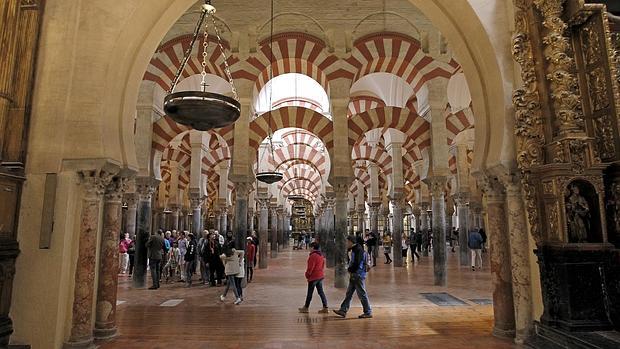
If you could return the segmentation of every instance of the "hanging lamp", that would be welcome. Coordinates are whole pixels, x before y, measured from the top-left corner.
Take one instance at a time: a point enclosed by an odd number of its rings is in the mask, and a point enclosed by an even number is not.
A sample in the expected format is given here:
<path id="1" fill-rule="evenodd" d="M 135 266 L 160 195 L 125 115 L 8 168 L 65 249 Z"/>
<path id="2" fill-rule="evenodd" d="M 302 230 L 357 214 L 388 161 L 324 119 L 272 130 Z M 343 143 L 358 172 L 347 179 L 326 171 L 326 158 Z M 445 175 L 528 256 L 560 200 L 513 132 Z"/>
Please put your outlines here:
<path id="1" fill-rule="evenodd" d="M 173 80 L 168 94 L 164 99 L 164 112 L 177 123 L 189 126 L 197 130 L 203 131 L 228 126 L 234 123 L 240 117 L 240 104 L 226 57 L 219 30 L 216 24 L 214 15 L 216 11 L 210 0 L 206 0 L 202 7 L 201 14 L 194 30 L 191 42 L 185 53 L 183 60 Z M 209 44 L 208 37 L 209 19 L 213 25 L 224 64 L 224 71 L 230 85 L 233 98 L 216 93 L 207 91 L 206 68 L 208 59 L 207 52 Z M 201 81 L 201 91 L 193 91 L 174 92 L 186 65 L 191 57 L 193 48 L 198 37 L 204 23 Z"/>
<path id="2" fill-rule="evenodd" d="M 271 10 L 270 33 L 270 53 L 271 51 L 270 60 L 269 75 L 271 84 L 270 85 L 269 105 L 268 128 L 269 133 L 268 136 L 270 147 L 272 159 L 275 159 L 274 155 L 273 136 L 271 128 L 271 112 L 273 107 L 272 103 L 273 87 L 273 70 L 272 68 L 274 63 L 273 48 L 273 33 L 274 11 L 273 0 L 271 0 Z M 257 180 L 267 184 L 273 184 L 283 179 L 283 173 L 279 172 L 274 169 L 274 171 L 264 171 L 256 173 L 256 178 Z"/>

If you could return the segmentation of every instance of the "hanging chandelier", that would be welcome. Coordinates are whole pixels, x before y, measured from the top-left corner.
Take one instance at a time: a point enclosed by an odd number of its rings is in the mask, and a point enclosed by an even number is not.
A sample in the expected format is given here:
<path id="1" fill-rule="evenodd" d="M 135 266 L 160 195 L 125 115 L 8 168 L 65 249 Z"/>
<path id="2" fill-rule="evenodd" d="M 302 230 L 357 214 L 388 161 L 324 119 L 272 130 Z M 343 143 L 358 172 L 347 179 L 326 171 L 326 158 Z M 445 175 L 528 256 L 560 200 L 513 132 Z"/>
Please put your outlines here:
<path id="1" fill-rule="evenodd" d="M 273 66 L 274 62 L 273 47 L 273 31 L 274 11 L 273 0 L 271 2 L 271 10 L 270 33 L 270 53 L 271 51 L 270 60 L 269 75 L 271 83 L 270 86 L 269 105 L 268 128 L 269 133 L 268 138 L 271 152 L 272 160 L 275 160 L 274 154 L 273 137 L 271 126 L 271 112 L 273 107 L 272 103 L 273 89 Z M 275 169 L 274 171 L 264 171 L 256 173 L 256 178 L 257 180 L 267 184 L 272 184 L 280 181 L 283 177 L 283 173 L 279 172 Z"/>
<path id="2" fill-rule="evenodd" d="M 210 0 L 206 0 L 202 7 L 201 14 L 194 30 L 191 42 L 185 53 L 183 60 L 172 82 L 171 88 L 164 100 L 164 112 L 177 123 L 189 126 L 197 130 L 203 131 L 228 126 L 234 123 L 240 117 L 240 105 L 223 46 L 219 30 L 216 24 L 214 15 L 216 11 Z M 217 42 L 223 59 L 225 73 L 231 88 L 233 98 L 216 93 L 207 91 L 206 70 L 208 59 L 208 35 L 209 20 L 212 24 L 217 38 Z M 201 80 L 201 91 L 194 91 L 174 92 L 186 65 L 189 59 L 204 23 Z"/>

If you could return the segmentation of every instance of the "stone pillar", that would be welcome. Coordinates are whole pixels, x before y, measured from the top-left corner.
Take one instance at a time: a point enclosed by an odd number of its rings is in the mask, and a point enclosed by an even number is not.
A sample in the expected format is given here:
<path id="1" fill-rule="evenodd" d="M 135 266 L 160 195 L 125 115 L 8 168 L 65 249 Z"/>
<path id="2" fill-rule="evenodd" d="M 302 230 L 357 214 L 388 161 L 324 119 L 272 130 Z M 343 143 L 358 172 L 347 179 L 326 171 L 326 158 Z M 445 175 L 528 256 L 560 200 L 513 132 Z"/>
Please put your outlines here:
<path id="1" fill-rule="evenodd" d="M 223 207 L 220 212 L 220 233 L 224 235 L 226 235 L 226 234 L 228 230 L 228 217 L 227 212 L 228 208 L 227 207 Z"/>
<path id="2" fill-rule="evenodd" d="M 378 217 L 379 213 L 380 205 L 379 203 L 372 203 L 369 205 L 370 217 L 370 231 L 375 233 L 377 237 L 378 235 L 379 237 L 378 226 Z"/>
<path id="3" fill-rule="evenodd" d="M 201 216 L 202 212 L 201 212 L 203 200 L 204 199 L 200 197 L 195 195 L 190 195 L 190 203 L 192 207 L 192 222 L 191 231 L 194 235 L 198 237 L 203 229 L 202 228 Z"/>
<path id="4" fill-rule="evenodd" d="M 402 250 L 403 224 L 403 208 L 404 204 L 402 196 L 402 193 L 396 193 L 392 199 L 393 209 L 393 226 L 392 233 L 394 244 L 394 248 L 393 259 L 395 267 L 401 267 L 405 264 L 402 255 Z"/>
<path id="5" fill-rule="evenodd" d="M 354 219 L 355 211 L 353 210 L 349 210 L 348 213 L 348 233 L 351 235 L 355 234 L 354 223 Z M 362 232 L 363 232 L 363 230 L 359 230 Z"/>
<path id="6" fill-rule="evenodd" d="M 248 228 L 250 233 L 254 232 L 255 231 L 254 220 L 254 208 L 252 207 L 248 207 L 248 214 L 247 218 L 248 222 Z"/>
<path id="7" fill-rule="evenodd" d="M 504 187 L 494 178 L 484 177 L 480 181 L 485 200 L 489 223 L 487 235 L 489 244 L 490 258 L 493 288 L 494 334 L 498 336 L 507 337 L 513 337 L 515 328 L 515 316 L 513 303 L 512 288 L 511 264 L 506 262 L 510 260 L 510 250 L 509 241 L 507 234 Z"/>
<path id="8" fill-rule="evenodd" d="M 141 177 L 136 179 L 136 189 L 139 199 L 137 217 L 137 232 L 135 242 L 135 251 L 133 277 L 133 287 L 138 288 L 144 288 L 146 284 L 147 254 L 146 245 L 150 234 L 151 212 L 151 199 L 155 189 L 154 181 L 150 178 Z"/>
<path id="9" fill-rule="evenodd" d="M 126 179 L 117 177 L 106 188 L 104 199 L 103 224 L 100 245 L 100 256 L 95 323 L 93 334 L 96 339 L 106 339 L 111 338 L 117 335 L 116 320 L 116 309 L 119 263 L 118 245 L 119 243 L 119 233 L 121 229 L 122 194 L 123 194 Z"/>
<path id="10" fill-rule="evenodd" d="M 430 184 L 432 196 L 432 212 L 433 254 L 434 276 L 434 285 L 439 286 L 446 286 L 447 282 L 447 270 L 446 247 L 446 221 L 445 194 L 444 190 L 447 178 L 440 176 L 430 178 Z"/>
<path id="11" fill-rule="evenodd" d="M 136 193 L 130 193 L 126 195 L 127 211 L 126 210 L 125 232 L 128 233 L 131 239 L 135 239 L 136 231 L 137 206 L 137 202 L 138 202 Z"/>
<path id="12" fill-rule="evenodd" d="M 333 268 L 335 265 L 335 230 L 334 213 L 335 199 L 330 192 L 330 196 L 327 200 L 327 208 L 325 213 L 326 245 L 326 266 L 329 268 Z M 346 223 L 346 207 L 343 215 Z M 344 233 L 346 234 L 346 227 L 345 225 Z"/>
<path id="13" fill-rule="evenodd" d="M 469 208 L 468 204 L 469 198 L 469 193 L 460 193 L 455 196 L 455 200 L 457 204 L 457 215 L 459 230 L 459 262 L 460 266 L 469 266 L 470 262 L 469 254 L 469 250 L 467 242 L 468 241 L 469 225 Z"/>
<path id="14" fill-rule="evenodd" d="M 278 252 L 278 231 L 277 227 L 278 219 L 277 211 L 275 206 L 270 207 L 271 215 L 271 225 L 270 229 L 271 229 L 270 233 L 271 237 L 271 258 L 277 258 Z"/>
<path id="15" fill-rule="evenodd" d="M 90 348 L 93 344 L 93 326 L 92 322 L 93 316 L 94 287 L 97 245 L 97 234 L 100 216 L 100 202 L 105 188 L 110 182 L 112 178 L 111 174 L 104 171 L 95 170 L 91 171 L 82 171 L 78 172 L 83 188 L 82 205 L 80 218 L 81 223 L 78 240 L 78 253 L 75 271 L 75 280 L 72 304 L 70 336 L 62 348 Z"/>
<path id="16" fill-rule="evenodd" d="M 180 208 L 177 206 L 173 206 L 171 209 L 171 222 L 170 226 L 172 230 L 175 230 L 180 231 L 179 222 L 179 216 Z"/>
<path id="17" fill-rule="evenodd" d="M 248 199 L 250 184 L 245 182 L 235 182 L 236 192 L 235 217 L 234 221 L 235 239 L 235 244 L 237 249 L 244 250 L 246 237 L 248 236 Z"/>
<path id="18" fill-rule="evenodd" d="M 425 234 L 427 230 L 431 229 L 430 228 L 428 210 L 428 204 L 426 203 L 421 203 L 420 206 L 420 228 L 422 233 Z M 429 249 L 426 248 L 422 249 L 422 256 L 428 256 L 428 250 Z"/>
<path id="19" fill-rule="evenodd" d="M 510 255 L 512 279 L 512 289 L 513 301 L 515 312 L 515 343 L 522 344 L 526 338 L 530 335 L 533 316 L 532 312 L 530 263 L 529 256 L 530 250 L 526 225 L 525 209 L 523 201 L 521 186 L 518 178 L 512 178 L 506 184 L 506 195 L 507 217 L 510 246 Z"/>
<path id="20" fill-rule="evenodd" d="M 157 214 L 159 218 L 159 224 L 158 229 L 165 231 L 169 229 L 169 226 L 166 219 L 167 215 L 164 210 L 160 210 L 162 211 L 158 211 Z"/>
<path id="21" fill-rule="evenodd" d="M 268 247 L 268 220 L 269 222 L 268 199 L 258 199 L 259 211 L 259 228 L 258 232 L 259 242 L 259 269 L 266 269 L 268 266 L 268 259 L 267 257 L 269 248 Z"/>
<path id="22" fill-rule="evenodd" d="M 335 196 L 335 223 L 333 228 L 334 236 L 333 255 L 334 253 L 334 271 L 335 275 L 334 280 L 334 286 L 337 288 L 346 288 L 348 279 L 347 266 L 346 235 L 347 233 L 346 225 L 347 199 L 348 186 L 349 186 L 346 180 L 335 180 L 334 190 Z"/>
<path id="23" fill-rule="evenodd" d="M 359 231 L 364 232 L 365 230 L 365 205 L 363 204 L 359 205 L 358 205 L 357 211 L 358 221 L 358 227 Z"/>
<path id="24" fill-rule="evenodd" d="M 283 250 L 284 244 L 284 232 L 283 230 L 284 226 L 283 211 L 281 206 L 280 206 L 276 209 L 277 221 L 277 227 L 278 235 L 277 233 L 278 243 L 278 249 L 279 251 Z"/>

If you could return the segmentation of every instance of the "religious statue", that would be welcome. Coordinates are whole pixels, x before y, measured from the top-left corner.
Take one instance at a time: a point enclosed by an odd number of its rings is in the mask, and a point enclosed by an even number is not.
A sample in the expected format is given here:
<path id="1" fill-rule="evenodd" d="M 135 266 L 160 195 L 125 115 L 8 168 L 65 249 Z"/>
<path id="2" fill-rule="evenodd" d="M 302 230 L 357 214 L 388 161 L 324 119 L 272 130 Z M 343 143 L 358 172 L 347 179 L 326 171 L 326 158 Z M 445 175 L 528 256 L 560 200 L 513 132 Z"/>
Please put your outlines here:
<path id="1" fill-rule="evenodd" d="M 577 243 L 587 242 L 588 234 L 590 230 L 590 208 L 586 199 L 580 194 L 580 188 L 574 184 L 569 187 L 571 192 L 566 201 L 566 212 L 568 225 L 569 237 L 573 242 L 579 242 Z"/>

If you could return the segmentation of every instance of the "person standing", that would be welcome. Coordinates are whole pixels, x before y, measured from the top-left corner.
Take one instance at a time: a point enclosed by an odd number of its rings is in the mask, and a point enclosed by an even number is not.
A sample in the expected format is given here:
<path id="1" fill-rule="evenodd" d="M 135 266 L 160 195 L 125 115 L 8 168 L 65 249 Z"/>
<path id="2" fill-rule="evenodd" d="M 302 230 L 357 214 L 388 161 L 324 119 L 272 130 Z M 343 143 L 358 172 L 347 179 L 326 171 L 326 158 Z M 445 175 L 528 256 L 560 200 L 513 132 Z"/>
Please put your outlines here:
<path id="1" fill-rule="evenodd" d="M 221 247 L 216 233 L 210 234 L 209 240 L 205 254 L 205 257 L 209 266 L 209 279 L 211 286 L 216 286 L 216 281 L 219 287 L 222 283 L 222 262 L 220 258 L 221 253 Z"/>
<path id="2" fill-rule="evenodd" d="M 367 228 L 366 233 L 367 238 L 366 242 L 368 249 L 368 253 L 372 261 L 373 268 L 376 265 L 378 243 L 378 241 L 377 236 L 372 232 L 370 232 Z"/>
<path id="3" fill-rule="evenodd" d="M 159 280 L 160 282 L 160 266 L 164 249 L 164 241 L 161 230 L 156 234 L 151 235 L 149 239 L 146 244 L 147 250 L 147 255 L 149 262 L 149 266 L 151 273 L 152 281 L 152 285 L 148 290 L 154 290 L 160 287 Z"/>
<path id="4" fill-rule="evenodd" d="M 181 282 L 186 282 L 185 265 L 185 255 L 187 251 L 187 246 L 188 242 L 186 238 L 186 235 L 184 231 L 180 232 L 179 231 L 178 239 L 177 241 L 179 249 L 180 257 L 180 267 L 179 265 L 181 272 Z M 173 233 L 174 235 L 174 230 Z"/>
<path id="5" fill-rule="evenodd" d="M 406 262 L 407 260 L 407 252 L 409 247 L 408 244 L 409 244 L 406 237 L 404 236 L 402 236 L 401 243 L 401 248 L 403 261 Z"/>
<path id="6" fill-rule="evenodd" d="M 482 260 L 481 256 L 483 243 L 483 239 L 481 235 L 478 231 L 474 230 L 469 234 L 468 241 L 468 246 L 471 252 L 471 267 L 472 271 L 476 271 L 476 263 L 479 269 L 483 268 L 482 267 Z"/>
<path id="7" fill-rule="evenodd" d="M 392 263 L 392 260 L 390 256 L 392 244 L 392 239 L 389 233 L 386 233 L 383 237 L 383 243 L 384 253 L 386 260 L 384 264 L 388 264 Z"/>
<path id="8" fill-rule="evenodd" d="M 411 254 L 411 258 L 412 262 L 415 262 L 415 258 L 416 256 L 419 262 L 420 256 L 417 252 L 418 245 L 417 244 L 417 235 L 415 231 L 416 230 L 412 228 L 410 229 L 409 240 Z"/>
<path id="9" fill-rule="evenodd" d="M 323 289 L 323 285 L 325 262 L 325 258 L 320 250 L 320 244 L 314 242 L 309 245 L 312 250 L 309 255 L 307 262 L 307 266 L 305 274 L 308 284 L 306 299 L 304 306 L 298 309 L 300 313 L 309 313 L 309 308 L 315 288 L 321 299 L 323 307 L 318 313 L 324 314 L 328 313 L 328 303 Z"/>
<path id="10" fill-rule="evenodd" d="M 132 243 L 132 241 L 129 237 L 129 233 L 125 233 L 124 238 L 120 241 L 119 246 L 119 256 L 120 274 L 126 274 L 128 270 L 129 258 L 128 251 Z"/>
<path id="11" fill-rule="evenodd" d="M 197 243 L 194 234 L 190 233 L 188 234 L 189 240 L 187 246 L 187 250 L 185 256 L 184 254 L 185 264 L 186 286 L 191 288 L 192 282 L 192 277 L 196 270 L 197 248 Z"/>
<path id="12" fill-rule="evenodd" d="M 481 227 L 478 231 L 482 239 L 482 252 L 485 253 L 486 253 L 486 249 L 487 235 L 484 229 L 482 228 Z"/>
<path id="13" fill-rule="evenodd" d="M 372 311 L 365 287 L 365 282 L 367 271 L 368 256 L 361 245 L 357 242 L 356 237 L 349 235 L 346 242 L 347 248 L 351 253 L 349 265 L 347 269 L 350 275 L 349 284 L 347 289 L 345 298 L 338 310 L 333 310 L 336 315 L 344 318 L 349 310 L 352 297 L 354 292 L 356 292 L 359 298 L 363 308 L 363 313 L 357 318 L 372 318 Z"/>
<path id="14" fill-rule="evenodd" d="M 254 244 L 252 237 L 247 237 L 246 250 L 247 272 L 247 282 L 251 282 L 253 278 L 253 272 L 254 264 L 256 253 L 256 247 Z"/>
<path id="15" fill-rule="evenodd" d="M 201 280 L 203 284 L 207 284 L 207 280 L 209 279 L 208 267 L 208 263 L 205 258 L 206 249 L 209 239 L 209 234 L 208 230 L 204 230 L 201 237 L 198 242 L 197 247 L 198 260 L 199 260 Z"/>
<path id="16" fill-rule="evenodd" d="M 134 267 L 135 259 L 135 236 L 133 236 L 129 238 L 132 240 L 128 248 L 127 255 L 128 253 L 129 264 L 128 275 L 132 277 Z"/>
<path id="17" fill-rule="evenodd" d="M 240 304 L 242 301 L 238 292 L 235 279 L 237 274 L 239 274 L 240 270 L 239 253 L 233 248 L 226 248 L 224 253 L 220 257 L 225 266 L 225 272 L 227 279 L 226 287 L 223 293 L 220 297 L 220 301 L 224 302 L 227 294 L 228 290 L 232 287 L 236 299 L 234 303 L 236 305 Z"/>

